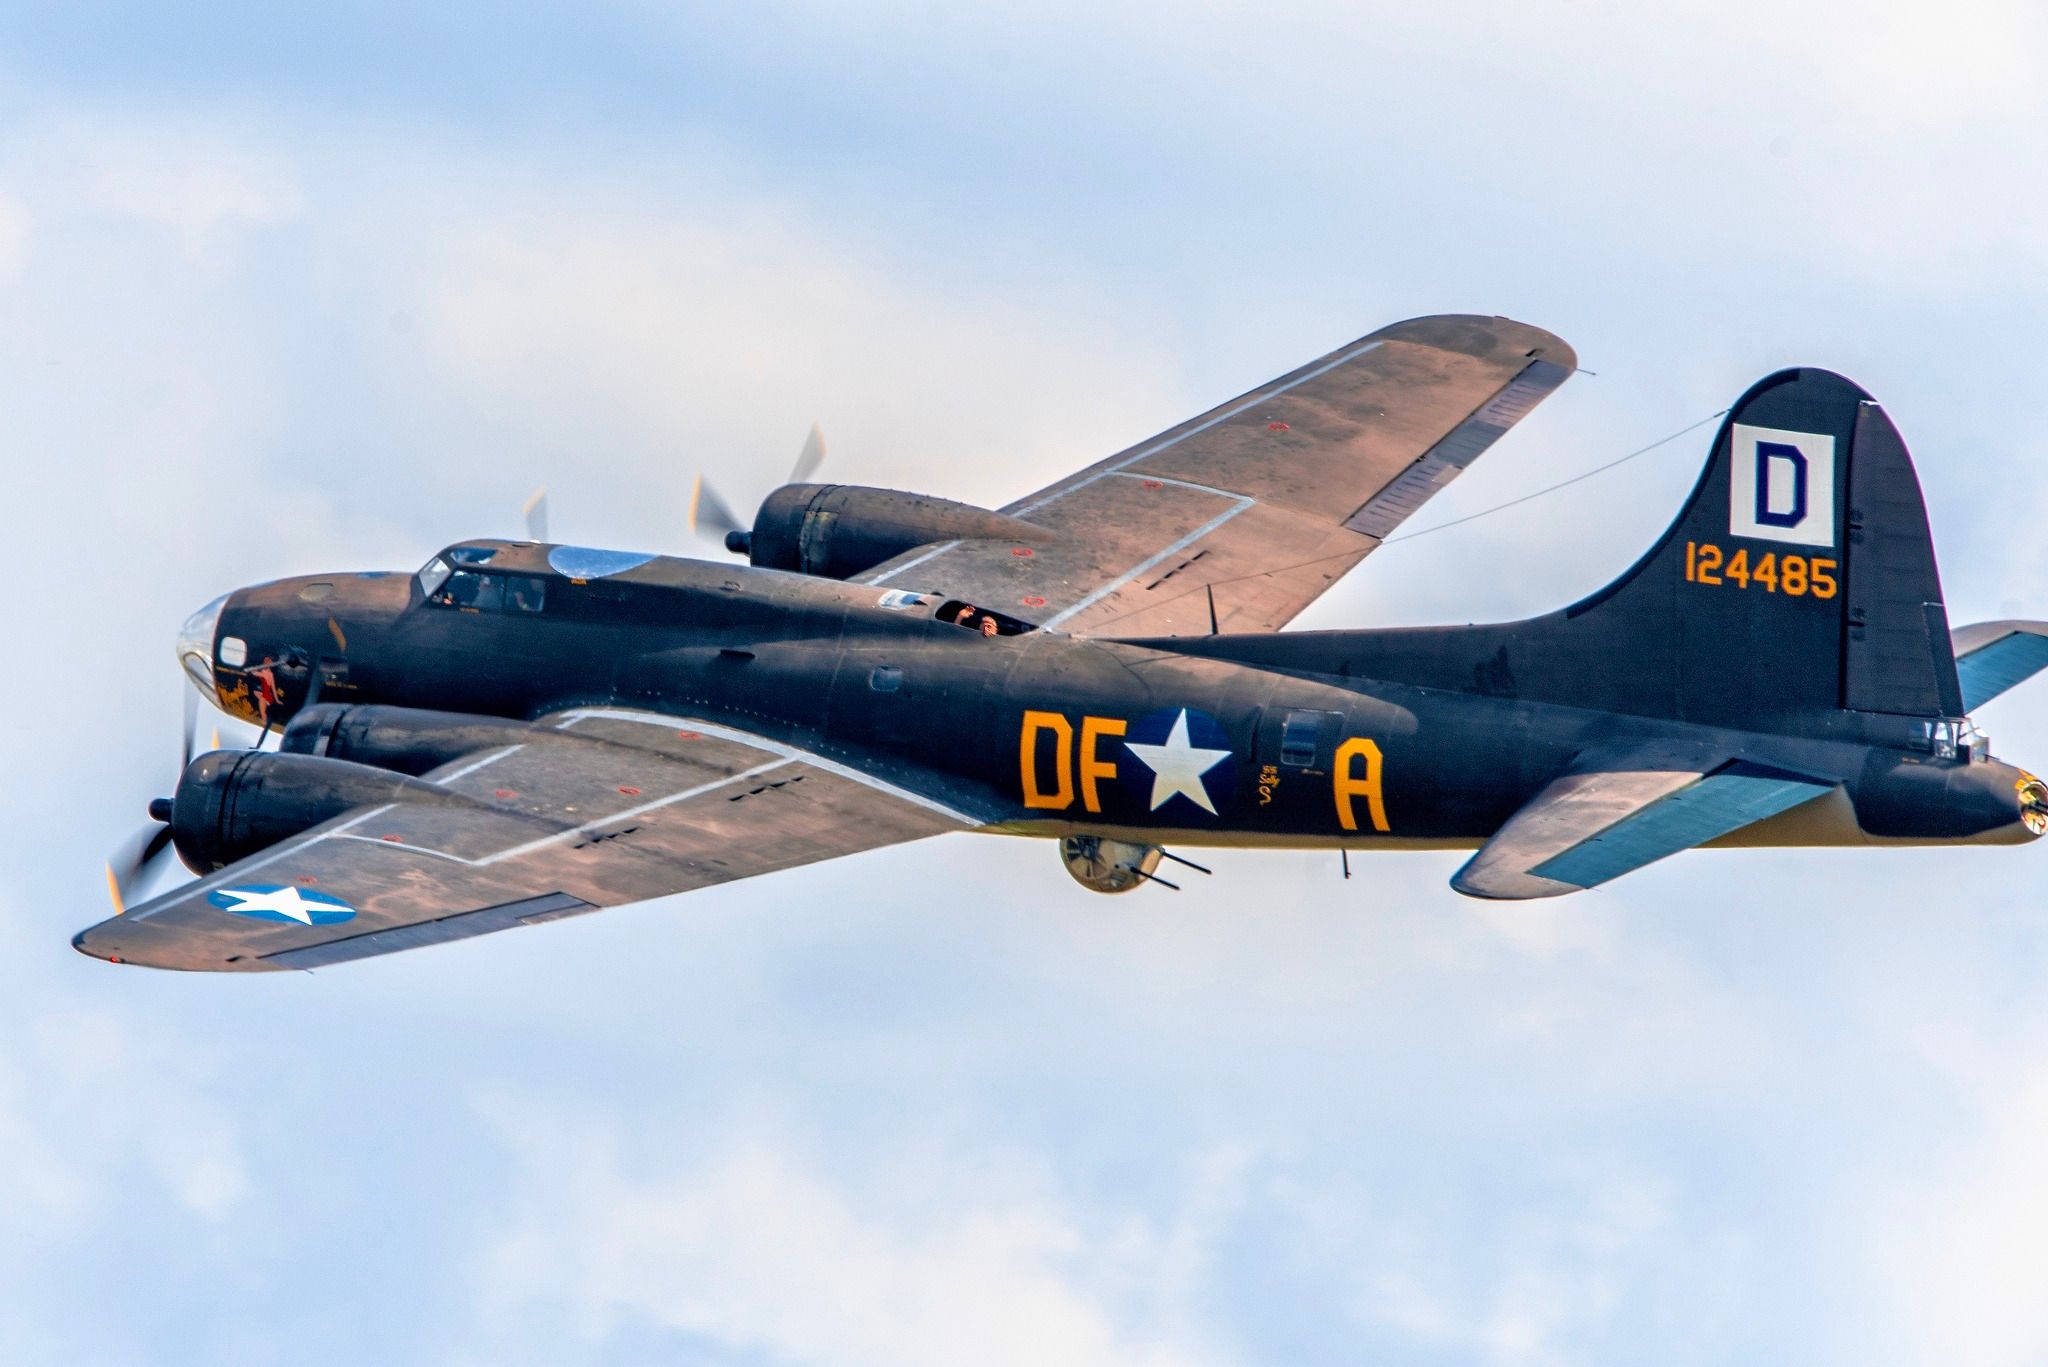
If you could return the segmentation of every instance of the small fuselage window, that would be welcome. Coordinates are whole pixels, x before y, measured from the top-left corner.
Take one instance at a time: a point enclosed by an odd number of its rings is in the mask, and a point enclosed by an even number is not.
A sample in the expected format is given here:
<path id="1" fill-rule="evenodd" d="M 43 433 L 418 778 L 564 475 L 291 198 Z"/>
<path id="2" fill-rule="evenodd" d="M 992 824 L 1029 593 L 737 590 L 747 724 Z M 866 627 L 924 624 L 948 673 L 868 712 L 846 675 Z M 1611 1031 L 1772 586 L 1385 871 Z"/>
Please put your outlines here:
<path id="1" fill-rule="evenodd" d="M 1299 710 L 1289 712 L 1284 720 L 1280 756 L 1282 764 L 1294 767 L 1309 767 L 1315 764 L 1318 757 L 1323 721 L 1328 714 L 1320 711 Z"/>

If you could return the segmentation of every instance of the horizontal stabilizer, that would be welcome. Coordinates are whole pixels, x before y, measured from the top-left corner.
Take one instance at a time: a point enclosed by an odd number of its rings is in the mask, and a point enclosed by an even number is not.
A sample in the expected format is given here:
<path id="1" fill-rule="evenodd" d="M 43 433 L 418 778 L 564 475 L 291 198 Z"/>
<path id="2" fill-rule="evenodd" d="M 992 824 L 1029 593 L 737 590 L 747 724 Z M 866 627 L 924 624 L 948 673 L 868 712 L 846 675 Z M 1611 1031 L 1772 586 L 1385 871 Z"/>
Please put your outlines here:
<path id="1" fill-rule="evenodd" d="M 1952 638 L 1966 713 L 2007 691 L 2048 666 L 2048 622 L 2005 620 L 1971 625 L 1955 629 Z"/>
<path id="2" fill-rule="evenodd" d="M 1451 879 L 1452 889 L 1473 897 L 1512 900 L 1556 896 L 1597 886 L 1672 854 L 1718 838 L 1829 792 L 1834 783 L 1743 761 L 1696 767 L 1674 766 L 1647 755 L 1634 762 L 1618 756 L 1612 764 L 1559 777 L 1529 802 Z"/>

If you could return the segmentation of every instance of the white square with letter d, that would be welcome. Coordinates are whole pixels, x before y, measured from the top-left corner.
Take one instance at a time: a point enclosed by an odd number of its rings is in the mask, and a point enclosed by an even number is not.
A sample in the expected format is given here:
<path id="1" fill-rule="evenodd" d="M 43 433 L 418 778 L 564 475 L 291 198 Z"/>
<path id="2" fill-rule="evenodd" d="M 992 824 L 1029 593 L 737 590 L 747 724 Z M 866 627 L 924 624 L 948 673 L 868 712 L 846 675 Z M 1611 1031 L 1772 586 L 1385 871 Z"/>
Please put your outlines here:
<path id="1" fill-rule="evenodd" d="M 1730 468 L 1730 535 L 1818 547 L 1833 547 L 1835 536 L 1835 441 L 1833 436 L 1735 424 L 1731 433 Z"/>

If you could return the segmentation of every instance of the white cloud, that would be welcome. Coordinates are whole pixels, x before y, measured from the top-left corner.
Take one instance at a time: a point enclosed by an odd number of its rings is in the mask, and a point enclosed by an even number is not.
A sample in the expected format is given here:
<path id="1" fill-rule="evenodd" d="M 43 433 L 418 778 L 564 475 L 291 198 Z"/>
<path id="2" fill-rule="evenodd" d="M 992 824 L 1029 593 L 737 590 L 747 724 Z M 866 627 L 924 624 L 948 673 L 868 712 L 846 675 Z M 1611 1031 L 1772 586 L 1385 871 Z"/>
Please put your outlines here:
<path id="1" fill-rule="evenodd" d="M 94 122 L 72 125 L 60 134 L 78 160 L 89 201 L 108 213 L 161 227 L 172 232 L 189 261 L 219 266 L 237 233 L 289 222 L 304 212 L 304 195 L 288 162 L 239 132 L 224 136 L 221 125 L 170 123 L 155 126 Z"/>
<path id="2" fill-rule="evenodd" d="M 1844 1235 L 1859 1242 L 1891 1361 L 1912 1362 L 1943 1358 L 1991 1367 L 2020 1367 L 2048 1360 L 2048 1168 L 2040 1154 L 2048 1126 L 2048 1044 L 2036 1015 L 1993 1042 L 1941 1029 L 1936 1056 L 1954 1090 L 1954 1110 L 1937 1144 L 1915 1146 L 1904 1163 L 1872 1163 L 1860 1174 L 1872 1199 L 1845 1223 Z"/>
<path id="3" fill-rule="evenodd" d="M 1394 1329 L 1416 1347 L 1497 1364 L 1532 1365 L 1598 1360 L 1591 1348 L 1612 1331 L 1615 1318 L 1636 1288 L 1643 1262 L 1670 1233 L 1669 1195 L 1665 1183 L 1613 1173 L 1585 1174 L 1572 1193 L 1581 1207 L 1575 1214 L 1539 1219 L 1516 1213 L 1490 1229 L 1468 1235 L 1480 1246 L 1463 1248 L 1455 1258 L 1411 1260 L 1387 1248 L 1362 1269 L 1355 1312 L 1363 1322 Z M 1493 1275 L 1474 1275 L 1473 1268 L 1492 1265 Z"/>
<path id="4" fill-rule="evenodd" d="M 510 1326 L 505 1342 L 490 1345 L 483 1356 L 518 1355 L 523 1325 L 566 1311 L 586 1344 L 600 1347 L 621 1324 L 649 1324 L 780 1362 L 900 1367 L 1060 1363 L 1078 1367 L 1177 1367 L 1209 1360 L 1164 1326 L 1134 1323 L 1107 1283 L 1143 1302 L 1147 1282 L 1183 1271 L 1188 1251 L 1137 1231 L 1103 1244 L 1054 1198 L 1014 1191 L 1017 1179 L 983 1157 L 934 1165 L 926 1152 L 917 1170 L 882 1175 L 878 1184 L 914 1184 L 927 1194 L 910 1208 L 836 1182 L 774 1138 L 754 1137 L 649 1173 L 632 1171 L 603 1125 L 563 1125 L 517 1107 L 502 1118 L 506 1139 L 521 1157 L 510 1222 L 476 1264 L 484 1286 L 479 1323 Z"/>
<path id="5" fill-rule="evenodd" d="M 119 1008 L 85 1003 L 53 988 L 39 973 L 21 971 L 25 965 L 47 966 L 59 947 L 26 943 L 29 919 L 12 899 L 0 904 L 0 951 L 12 965 L 1 978 L 10 1010 L 9 1048 L 0 1059 L 0 1266 L 23 1276 L 36 1264 L 24 1256 L 33 1248 L 50 1254 L 95 1238 L 144 1212 L 174 1211 L 212 1225 L 229 1217 L 247 1193 L 249 1181 L 238 1124 L 218 1091 L 211 1053 L 176 1033 L 139 1030 Z"/>
<path id="6" fill-rule="evenodd" d="M 905 264 L 853 252 L 824 226 L 774 204 L 703 194 L 684 204 L 632 198 L 571 202 L 488 181 L 430 219 L 409 273 L 426 360 L 460 400 L 559 452 L 572 479 L 635 478 L 679 512 L 692 473 L 707 468 L 742 512 L 786 474 L 811 419 L 823 421 L 832 457 L 823 477 L 880 484 L 922 481 L 956 497 L 999 503 L 1033 488 L 1045 473 L 1092 460 L 1145 433 L 1152 414 L 1175 409 L 1167 364 L 1137 318 L 1103 319 L 1072 298 L 1020 299 L 988 287 L 921 278 Z"/>

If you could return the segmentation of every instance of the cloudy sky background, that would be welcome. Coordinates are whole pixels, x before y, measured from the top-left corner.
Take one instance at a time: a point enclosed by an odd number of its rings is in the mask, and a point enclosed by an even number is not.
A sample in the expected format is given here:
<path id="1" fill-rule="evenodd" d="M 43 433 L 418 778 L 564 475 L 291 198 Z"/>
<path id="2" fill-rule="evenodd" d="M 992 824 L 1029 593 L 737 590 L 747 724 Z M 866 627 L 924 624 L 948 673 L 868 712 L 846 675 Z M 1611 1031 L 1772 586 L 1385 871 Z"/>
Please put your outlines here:
<path id="1" fill-rule="evenodd" d="M 72 953 L 68 935 L 104 913 L 100 861 L 172 778 L 181 687 L 169 643 L 184 614 L 229 586 L 324 568 L 411 567 L 454 538 L 514 532 L 526 493 L 548 483 L 558 539 L 691 553 L 682 513 L 699 469 L 746 503 L 775 483 L 817 418 L 837 477 L 999 503 L 1395 318 L 1447 310 L 1509 313 L 1560 332 L 1589 368 L 1418 519 L 1426 526 L 1537 490 L 1712 413 L 1772 367 L 1822 363 L 1876 392 L 1916 451 L 1956 621 L 2048 612 L 2041 322 L 2048 309 L 2048 23 L 2031 0 L 1888 3 L 1039 4 L 1014 17 L 934 5 L 364 4 L 292 16 L 265 5 L 0 8 L 0 400 L 13 592 L 0 893 L 0 1360 L 23 1363 L 1181 1364 L 2040 1361 L 2048 1357 L 2048 936 L 2039 851 L 1700 854 L 1565 902 L 1491 910 L 1447 891 L 1454 854 L 1367 857 L 1347 885 L 1326 855 L 1222 853 L 1186 893 L 1091 897 L 1036 843 L 957 837 L 571 923 L 312 974 L 235 981 L 112 969 Z M 1698 470 L 1704 431 L 1572 490 L 1383 552 L 1301 619 L 1306 627 L 1498 619 L 1549 609 L 1608 580 L 1662 529 Z M 2048 764 L 2039 683 L 1980 717 L 2004 757 Z"/>

